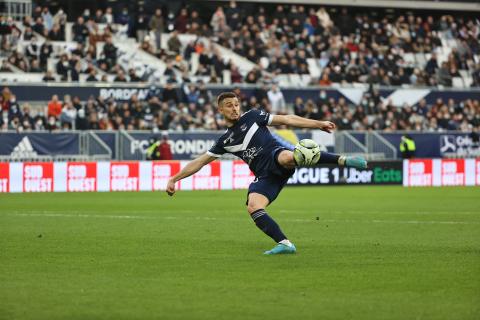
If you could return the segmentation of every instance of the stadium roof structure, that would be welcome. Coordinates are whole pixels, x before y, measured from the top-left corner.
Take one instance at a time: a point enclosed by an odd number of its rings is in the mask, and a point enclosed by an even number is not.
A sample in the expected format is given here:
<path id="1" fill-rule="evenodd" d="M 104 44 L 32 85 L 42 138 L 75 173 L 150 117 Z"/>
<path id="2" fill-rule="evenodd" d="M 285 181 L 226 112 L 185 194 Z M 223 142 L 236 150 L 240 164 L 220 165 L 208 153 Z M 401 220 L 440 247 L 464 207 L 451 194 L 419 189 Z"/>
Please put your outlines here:
<path id="1" fill-rule="evenodd" d="M 407 9 L 417 9 L 440 10 L 471 11 L 480 11 L 480 1 L 476 0 L 423 0 L 419 1 L 413 0 L 236 0 L 240 2 L 257 2 L 266 3 L 289 4 L 325 5 L 346 6 L 377 7 Z M 222 1 L 231 1 L 229 0 L 219 0 Z"/>

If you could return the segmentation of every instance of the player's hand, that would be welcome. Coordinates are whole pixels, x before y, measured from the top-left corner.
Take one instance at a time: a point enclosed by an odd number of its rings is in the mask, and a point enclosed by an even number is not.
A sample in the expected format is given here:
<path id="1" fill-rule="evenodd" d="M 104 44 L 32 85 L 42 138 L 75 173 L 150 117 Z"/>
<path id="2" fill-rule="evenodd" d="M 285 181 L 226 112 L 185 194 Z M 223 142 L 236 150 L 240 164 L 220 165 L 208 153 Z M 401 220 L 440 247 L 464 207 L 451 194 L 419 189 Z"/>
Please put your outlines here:
<path id="1" fill-rule="evenodd" d="M 320 121 L 320 123 L 319 128 L 323 131 L 330 133 L 334 130 L 336 129 L 336 125 L 332 122 L 328 121 Z"/>
<path id="2" fill-rule="evenodd" d="M 173 196 L 176 190 L 175 189 L 175 183 L 174 181 L 170 179 L 167 184 L 167 186 L 166 191 L 169 196 Z"/>

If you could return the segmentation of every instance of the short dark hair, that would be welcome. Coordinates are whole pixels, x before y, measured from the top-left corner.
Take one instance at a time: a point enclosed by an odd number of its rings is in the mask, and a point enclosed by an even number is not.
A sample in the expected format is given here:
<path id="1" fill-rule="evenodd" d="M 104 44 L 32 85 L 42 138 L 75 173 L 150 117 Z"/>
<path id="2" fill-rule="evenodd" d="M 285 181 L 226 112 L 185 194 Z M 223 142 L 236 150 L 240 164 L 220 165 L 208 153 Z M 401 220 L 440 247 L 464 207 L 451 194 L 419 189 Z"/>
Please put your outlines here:
<path id="1" fill-rule="evenodd" d="M 228 98 L 238 98 L 236 94 L 232 92 L 222 92 L 217 98 L 217 105 L 220 106 L 220 105 L 223 101 L 224 100 Z"/>

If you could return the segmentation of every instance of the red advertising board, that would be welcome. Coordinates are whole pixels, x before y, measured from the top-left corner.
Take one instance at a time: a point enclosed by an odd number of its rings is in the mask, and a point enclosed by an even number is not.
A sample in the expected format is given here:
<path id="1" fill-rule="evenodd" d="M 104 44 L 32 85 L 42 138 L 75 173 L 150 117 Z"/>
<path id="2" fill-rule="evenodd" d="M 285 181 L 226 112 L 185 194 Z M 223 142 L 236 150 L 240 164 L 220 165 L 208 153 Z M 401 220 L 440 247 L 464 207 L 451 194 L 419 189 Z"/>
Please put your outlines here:
<path id="1" fill-rule="evenodd" d="M 67 192 L 74 192 L 97 191 L 97 166 L 95 162 L 67 162 Z"/>
<path id="2" fill-rule="evenodd" d="M 465 159 L 442 159 L 441 162 L 441 186 L 456 186 L 461 185 L 461 186 L 465 185 Z"/>
<path id="3" fill-rule="evenodd" d="M 478 159 L 476 159 L 475 164 L 476 180 L 476 185 L 480 185 L 480 158 Z"/>
<path id="4" fill-rule="evenodd" d="M 433 182 L 432 177 L 432 169 L 433 167 L 431 159 L 420 159 L 416 160 L 410 160 L 408 163 L 408 186 L 431 186 Z"/>
<path id="5" fill-rule="evenodd" d="M 9 192 L 9 163 L 0 163 L 0 193 L 5 192 Z"/>
<path id="6" fill-rule="evenodd" d="M 219 190 L 221 187 L 221 165 L 219 161 L 215 161 L 210 163 L 205 166 L 198 172 L 192 176 L 192 190 Z"/>
<path id="7" fill-rule="evenodd" d="M 110 162 L 110 191 L 139 191 L 139 162 Z"/>
<path id="8" fill-rule="evenodd" d="M 23 164 L 23 192 L 52 192 L 54 187 L 54 163 L 38 162 L 27 162 Z"/>
<path id="9" fill-rule="evenodd" d="M 237 161 L 233 161 L 233 178 L 232 185 L 233 189 L 246 189 L 255 178 L 255 176 L 251 171 L 246 163 L 242 161 L 236 160 Z"/>
<path id="10" fill-rule="evenodd" d="M 157 162 L 152 162 L 152 190 L 154 191 L 161 190 L 165 190 L 170 177 L 176 174 L 180 171 L 180 161 L 159 161 Z"/>

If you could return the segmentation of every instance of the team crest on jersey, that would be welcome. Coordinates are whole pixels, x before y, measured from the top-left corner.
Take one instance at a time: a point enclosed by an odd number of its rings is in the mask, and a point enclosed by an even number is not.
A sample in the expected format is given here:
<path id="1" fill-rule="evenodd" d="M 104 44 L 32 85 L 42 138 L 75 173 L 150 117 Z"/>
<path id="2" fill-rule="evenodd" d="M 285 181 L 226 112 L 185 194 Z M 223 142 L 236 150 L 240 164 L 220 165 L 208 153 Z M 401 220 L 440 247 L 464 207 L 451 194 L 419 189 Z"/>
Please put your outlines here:
<path id="1" fill-rule="evenodd" d="M 242 159 L 248 163 L 249 165 L 253 159 L 263 150 L 263 147 L 259 147 L 258 150 L 256 147 L 252 147 L 242 152 Z"/>
<path id="2" fill-rule="evenodd" d="M 246 130 L 247 128 L 247 124 L 245 124 L 247 123 L 243 124 L 240 128 L 242 132 Z"/>
<path id="3" fill-rule="evenodd" d="M 266 112 L 262 110 L 261 112 L 260 110 L 260 116 L 267 114 L 266 113 Z"/>
<path id="4" fill-rule="evenodd" d="M 227 144 L 233 141 L 234 140 L 233 137 L 234 133 L 232 131 L 231 133 L 228 137 L 228 138 L 223 141 L 225 145 L 226 144 Z"/>

